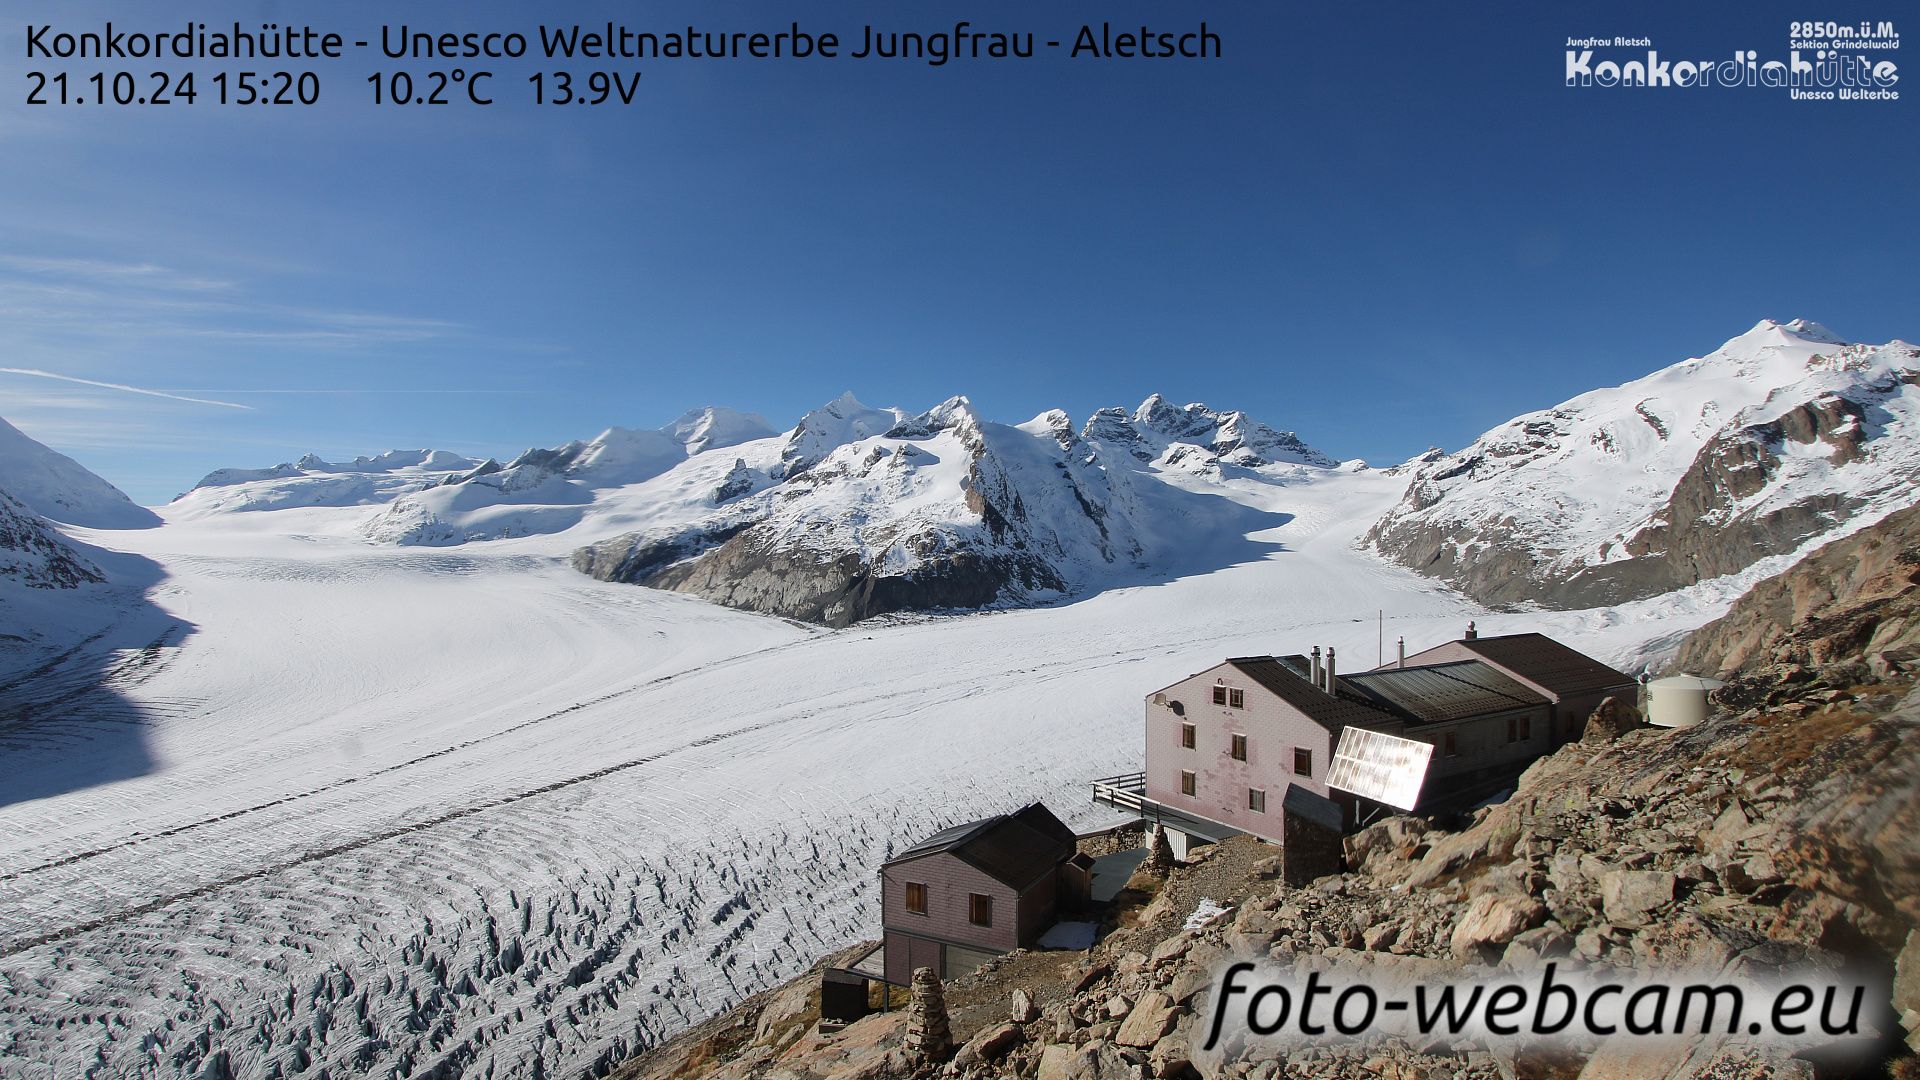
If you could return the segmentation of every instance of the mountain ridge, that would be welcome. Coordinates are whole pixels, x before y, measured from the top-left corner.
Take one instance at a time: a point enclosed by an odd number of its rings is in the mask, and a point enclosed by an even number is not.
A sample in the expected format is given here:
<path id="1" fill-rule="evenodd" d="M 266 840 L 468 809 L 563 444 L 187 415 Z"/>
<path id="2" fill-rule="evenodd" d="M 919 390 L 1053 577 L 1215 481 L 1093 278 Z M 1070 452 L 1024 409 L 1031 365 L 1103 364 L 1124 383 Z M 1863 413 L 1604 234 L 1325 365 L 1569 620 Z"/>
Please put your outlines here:
<path id="1" fill-rule="evenodd" d="M 175 505 L 180 513 L 315 506 L 367 506 L 359 533 L 372 543 L 433 547 L 541 536 L 563 537 L 571 564 L 593 577 L 680 591 L 759 612 L 841 625 L 881 613 L 1047 604 L 1256 550 L 1212 551 L 1217 543 L 1258 533 L 1271 491 L 1353 467 L 1243 413 L 1151 395 L 1134 408 L 1098 408 L 1080 423 L 1056 409 L 1015 425 L 988 421 L 962 396 L 921 411 L 869 407 L 847 391 L 776 434 L 760 417 L 709 406 L 656 429 L 607 428 L 594 438 L 527 450 L 506 463 L 427 451 L 393 452 L 337 466 L 310 457 L 266 470 L 218 470 Z M 1901 341 L 1857 345 L 1812 320 L 1765 320 L 1710 352 L 1506 421 L 1457 452 L 1433 450 L 1385 472 L 1408 477 L 1405 495 L 1367 531 L 1367 548 L 1496 606 L 1586 607 L 1646 599 L 1731 574 L 1889 513 L 1920 490 L 1920 348 Z M 1208 494 L 1241 504 L 1231 511 L 1207 502 Z"/>
<path id="2" fill-rule="evenodd" d="M 38 515 L 65 524 L 96 529 L 137 529 L 157 526 L 161 519 L 149 509 L 137 505 L 119 489 L 69 457 L 31 438 L 4 419 L 0 419 L 0 476 L 12 497 Z"/>
<path id="3" fill-rule="evenodd" d="M 1406 495 L 1367 535 L 1372 550 L 1422 573 L 1443 579 L 1486 603 L 1578 607 L 1644 598 L 1728 574 L 1831 534 L 1857 515 L 1884 516 L 1920 489 L 1920 349 L 1897 339 L 1882 345 L 1851 344 L 1815 322 L 1765 320 L 1703 357 L 1690 358 L 1616 387 L 1597 389 L 1498 425 L 1461 451 L 1416 458 Z"/>

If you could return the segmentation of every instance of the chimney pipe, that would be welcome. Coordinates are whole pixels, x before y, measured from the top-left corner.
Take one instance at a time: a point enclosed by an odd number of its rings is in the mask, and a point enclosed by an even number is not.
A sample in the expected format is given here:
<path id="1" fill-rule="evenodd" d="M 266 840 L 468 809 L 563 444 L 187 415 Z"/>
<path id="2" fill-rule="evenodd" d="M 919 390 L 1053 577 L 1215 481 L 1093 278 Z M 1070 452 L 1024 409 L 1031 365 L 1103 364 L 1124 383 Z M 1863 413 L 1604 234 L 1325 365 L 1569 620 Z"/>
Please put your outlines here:
<path id="1" fill-rule="evenodd" d="M 1406 656 L 1405 651 L 1405 640 L 1403 635 L 1397 639 L 1397 668 L 1404 668 Z"/>
<path id="2" fill-rule="evenodd" d="M 1470 621 L 1467 628 L 1464 638 L 1466 640 L 1473 640 L 1478 638 L 1476 622 Z"/>
<path id="3" fill-rule="evenodd" d="M 1335 666 L 1335 648 L 1329 645 L 1326 651 L 1326 680 L 1324 686 L 1325 691 L 1331 695 L 1337 694 L 1337 680 Z"/>
<path id="4" fill-rule="evenodd" d="M 1311 650 L 1311 674 L 1310 681 L 1317 689 L 1323 685 L 1320 647 L 1316 645 Z"/>

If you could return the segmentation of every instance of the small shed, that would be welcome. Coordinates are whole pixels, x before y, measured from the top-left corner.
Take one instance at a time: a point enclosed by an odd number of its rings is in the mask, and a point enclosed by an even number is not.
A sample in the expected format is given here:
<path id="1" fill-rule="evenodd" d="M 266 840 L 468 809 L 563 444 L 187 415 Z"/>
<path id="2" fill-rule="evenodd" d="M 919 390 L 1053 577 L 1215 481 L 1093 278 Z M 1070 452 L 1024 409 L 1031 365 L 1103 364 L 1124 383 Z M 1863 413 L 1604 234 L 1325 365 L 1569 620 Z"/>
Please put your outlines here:
<path id="1" fill-rule="evenodd" d="M 970 972 L 992 957 L 1033 944 L 1056 919 L 1063 903 L 1082 895 L 1085 870 L 1073 862 L 1077 849 L 1073 831 L 1037 802 L 1016 812 L 973 821 L 938 832 L 886 862 L 881 868 L 885 982 L 906 986 L 915 968 L 931 967 L 944 979 Z"/>

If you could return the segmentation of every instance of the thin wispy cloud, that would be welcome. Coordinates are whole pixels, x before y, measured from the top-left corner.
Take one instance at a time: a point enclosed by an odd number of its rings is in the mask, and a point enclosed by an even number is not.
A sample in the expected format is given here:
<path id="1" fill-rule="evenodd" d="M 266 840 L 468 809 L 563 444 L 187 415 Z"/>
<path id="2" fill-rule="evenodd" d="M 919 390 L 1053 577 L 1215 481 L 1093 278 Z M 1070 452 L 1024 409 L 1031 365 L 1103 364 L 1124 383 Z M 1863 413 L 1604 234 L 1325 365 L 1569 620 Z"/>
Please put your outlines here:
<path id="1" fill-rule="evenodd" d="M 0 268 L 44 276 L 122 284 L 132 282 L 162 285 L 170 289 L 199 292 L 232 290 L 236 286 L 231 281 L 187 275 L 167 266 L 148 262 L 120 262 L 97 259 L 0 255 Z"/>
<path id="2" fill-rule="evenodd" d="M 392 388 L 378 385 L 352 388 L 195 389 L 173 391 L 180 393 L 235 395 L 425 395 L 437 397 L 455 395 L 506 395 L 553 394 L 567 392 L 561 388 L 549 387 L 519 388 Z"/>
<path id="3" fill-rule="evenodd" d="M 349 350 L 460 338 L 468 332 L 462 325 L 441 319 L 279 303 L 250 296 L 235 282 L 153 262 L 0 254 L 0 319 L 12 333 L 53 333 L 65 340 L 91 340 L 115 345 L 162 340 L 237 343 L 249 345 Z"/>
<path id="4" fill-rule="evenodd" d="M 0 373 L 33 377 L 190 403 L 242 410 L 251 410 L 253 406 L 208 398 L 195 397 L 161 390 L 139 387 L 126 384 L 94 380 L 30 368 L 0 367 Z"/>

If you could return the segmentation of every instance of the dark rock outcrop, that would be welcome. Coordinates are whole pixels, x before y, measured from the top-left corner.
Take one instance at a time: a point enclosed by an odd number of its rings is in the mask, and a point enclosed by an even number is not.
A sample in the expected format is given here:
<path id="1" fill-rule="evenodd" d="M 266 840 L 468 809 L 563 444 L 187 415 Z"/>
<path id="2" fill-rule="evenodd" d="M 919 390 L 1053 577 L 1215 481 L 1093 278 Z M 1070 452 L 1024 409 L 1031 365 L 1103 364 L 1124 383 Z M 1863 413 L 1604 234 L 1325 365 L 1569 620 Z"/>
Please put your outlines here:
<path id="1" fill-rule="evenodd" d="M 1782 684 L 1805 685 L 1816 677 L 1841 682 L 1896 676 L 1920 667 L 1920 506 L 1893 513 L 1877 525 L 1819 549 L 1785 573 L 1760 583 L 1734 604 L 1725 616 L 1688 637 L 1672 665 L 1680 671 L 1737 679 L 1721 696 L 1731 701 L 1752 703 Z"/>
<path id="2" fill-rule="evenodd" d="M 982 608 L 993 604 L 1011 583 L 1032 590 L 1061 589 L 1064 584 L 1044 566 L 965 549 L 932 552 L 911 572 L 888 575 L 854 553 L 820 556 L 780 549 L 764 529 L 747 528 L 705 555 L 647 573 L 621 574 L 614 579 L 690 593 L 728 606 L 838 627 L 893 612 Z"/>
<path id="3" fill-rule="evenodd" d="M 43 519 L 5 491 L 0 491 L 0 580 L 10 580 L 33 588 L 50 589 L 73 589 L 85 584 L 98 584 L 106 580 L 101 570 L 82 555 Z"/>

